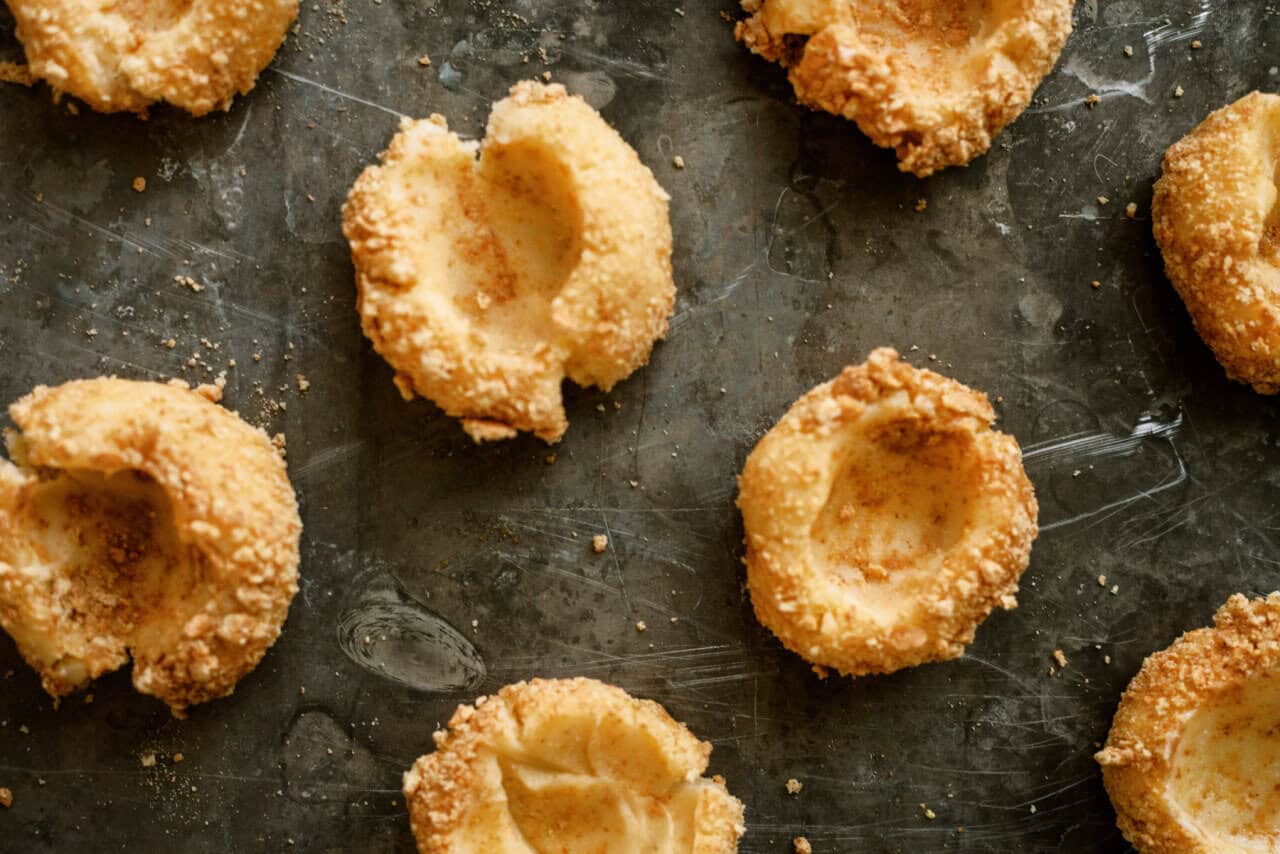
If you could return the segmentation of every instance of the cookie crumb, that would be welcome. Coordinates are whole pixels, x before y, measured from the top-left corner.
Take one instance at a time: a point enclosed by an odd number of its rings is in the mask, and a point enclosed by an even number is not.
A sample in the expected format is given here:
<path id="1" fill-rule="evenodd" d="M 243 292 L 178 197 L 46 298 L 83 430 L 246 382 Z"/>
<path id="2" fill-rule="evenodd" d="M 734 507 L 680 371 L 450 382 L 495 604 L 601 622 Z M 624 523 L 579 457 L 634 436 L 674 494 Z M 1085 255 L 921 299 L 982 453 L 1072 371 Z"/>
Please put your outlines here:
<path id="1" fill-rule="evenodd" d="M 1054 659 L 1060 668 L 1066 668 L 1068 661 L 1062 649 L 1055 649 L 1052 654 Z"/>
<path id="2" fill-rule="evenodd" d="M 798 836 L 793 839 L 793 845 L 795 854 L 812 854 L 813 850 L 811 843 L 803 836 Z"/>
<path id="3" fill-rule="evenodd" d="M 1127 204 L 1125 210 L 1126 216 L 1131 219 L 1136 218 L 1137 212 L 1137 203 L 1131 202 Z"/>
<path id="4" fill-rule="evenodd" d="M 1107 584 L 1107 575 L 1100 574 L 1097 578 L 1097 582 L 1100 586 L 1105 588 Z"/>
<path id="5" fill-rule="evenodd" d="M 297 373 L 295 378 L 298 391 L 305 394 L 309 389 L 311 385 L 310 381 L 301 373 Z"/>
<path id="6" fill-rule="evenodd" d="M 1098 195 L 1097 200 L 1098 204 L 1106 206 L 1110 200 L 1107 196 L 1103 195 Z"/>
<path id="7" fill-rule="evenodd" d="M 131 187 L 134 191 L 140 193 L 145 192 L 147 184 L 146 180 L 143 176 L 138 176 L 133 179 Z"/>
<path id="8" fill-rule="evenodd" d="M 1095 289 L 1099 289 L 1103 284 L 1098 280 L 1094 280 L 1090 282 L 1091 287 Z M 1078 476 L 1079 470 L 1074 474 Z"/>
<path id="9" fill-rule="evenodd" d="M 1202 42 L 1198 39 L 1194 39 L 1190 44 L 1190 48 L 1193 50 L 1199 50 L 1202 46 Z"/>
<path id="10" fill-rule="evenodd" d="M 673 168 L 680 169 L 684 169 L 686 164 L 684 158 L 680 155 L 675 155 L 672 160 Z"/>
<path id="11" fill-rule="evenodd" d="M 787 793 L 794 795 L 799 794 L 803 788 L 803 783 L 795 778 L 791 778 L 786 781 L 785 786 Z"/>
<path id="12" fill-rule="evenodd" d="M 1181 85 L 1177 85 L 1172 95 L 1176 98 L 1181 98 L 1185 93 L 1185 91 Z"/>
<path id="13" fill-rule="evenodd" d="M 937 817 L 935 812 L 925 804 L 920 804 L 923 811 L 925 818 L 929 820 L 933 820 Z"/>
<path id="14" fill-rule="evenodd" d="M 608 536 L 604 534 L 598 534 L 593 536 L 592 541 L 592 547 L 594 552 L 598 554 L 602 553 L 607 549 L 609 542 Z"/>
<path id="15" fill-rule="evenodd" d="M 184 754 L 180 752 L 173 753 L 172 761 L 175 763 L 179 763 L 184 762 L 185 758 Z"/>
<path id="16" fill-rule="evenodd" d="M 1123 52 L 1126 57 L 1132 57 L 1134 54 L 1134 48 L 1130 45 L 1125 45 L 1123 48 Z"/>
<path id="17" fill-rule="evenodd" d="M 644 620 L 635 622 L 635 627 L 636 631 L 642 633 L 647 630 L 647 626 Z"/>
<path id="18" fill-rule="evenodd" d="M 157 758 L 155 752 L 142 754 L 140 757 L 140 765 L 145 768 L 150 768 L 156 766 Z"/>
<path id="19" fill-rule="evenodd" d="M 428 54 L 423 53 L 417 60 L 419 66 L 424 67 L 429 67 L 432 63 L 431 59 Z"/>
<path id="20" fill-rule="evenodd" d="M 12 791 L 8 788 L 0 787 L 0 805 L 6 809 L 11 807 L 14 799 Z"/>
<path id="21" fill-rule="evenodd" d="M 1090 93 L 1085 99 L 1086 105 L 1091 109 L 1102 100 L 1096 93 Z"/>
<path id="22" fill-rule="evenodd" d="M 925 211 L 927 209 L 928 203 L 927 199 L 921 197 L 916 200 L 913 210 L 918 213 Z"/>

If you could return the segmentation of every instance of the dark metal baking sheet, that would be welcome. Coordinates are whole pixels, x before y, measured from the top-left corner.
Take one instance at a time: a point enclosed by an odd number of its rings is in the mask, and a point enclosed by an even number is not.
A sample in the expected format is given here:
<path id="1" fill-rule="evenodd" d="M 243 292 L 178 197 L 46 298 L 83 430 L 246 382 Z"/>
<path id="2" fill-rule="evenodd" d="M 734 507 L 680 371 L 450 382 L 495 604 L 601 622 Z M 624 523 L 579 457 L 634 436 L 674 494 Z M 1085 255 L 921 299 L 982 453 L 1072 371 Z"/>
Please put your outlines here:
<path id="1" fill-rule="evenodd" d="M 283 431 L 305 518 L 303 584 L 281 641 L 233 696 L 176 721 L 117 673 L 54 709 L 8 639 L 0 639 L 0 781 L 17 799 L 0 817 L 0 851 L 412 851 L 398 779 L 458 703 L 526 676 L 592 675 L 659 701 L 715 747 L 711 766 L 749 806 L 744 852 L 782 852 L 803 832 L 819 851 L 1124 852 L 1092 758 L 1124 686 L 1147 654 L 1208 619 L 1228 594 L 1280 587 L 1277 403 L 1226 381 L 1162 275 L 1146 212 L 1163 150 L 1213 109 L 1255 88 L 1277 88 L 1276 8 L 1251 2 L 1079 2 L 1076 31 L 1032 107 L 975 164 L 919 182 L 844 121 L 796 107 L 781 72 L 733 44 L 722 1 L 317 0 L 255 91 L 222 114 L 198 121 L 161 109 L 146 122 L 53 105 L 45 88 L 0 87 L 0 401 L 10 402 L 37 385 L 99 374 L 205 380 L 228 366 L 227 404 L 272 431 Z M 480 134 L 489 106 L 513 81 L 546 72 L 588 98 L 631 142 L 671 194 L 679 300 L 669 335 L 648 365 L 610 394 L 569 388 L 570 432 L 554 452 L 532 438 L 479 449 L 428 403 L 400 401 L 387 368 L 361 338 L 339 212 L 347 187 L 393 134 L 400 116 L 443 112 L 462 133 Z M 1016 610 L 991 617 L 964 659 L 877 678 L 820 680 L 755 622 L 743 594 L 734 477 L 750 447 L 799 394 L 882 343 L 999 397 L 1001 425 L 1025 445 L 1044 523 Z M 0 11 L 0 60 L 20 57 L 9 17 Z M 1058 676 L 1048 674 L 1057 647 L 1071 662 Z M 610 535 L 606 554 L 590 551 L 595 533 Z M 805 782 L 798 797 L 783 790 L 789 776 Z"/>

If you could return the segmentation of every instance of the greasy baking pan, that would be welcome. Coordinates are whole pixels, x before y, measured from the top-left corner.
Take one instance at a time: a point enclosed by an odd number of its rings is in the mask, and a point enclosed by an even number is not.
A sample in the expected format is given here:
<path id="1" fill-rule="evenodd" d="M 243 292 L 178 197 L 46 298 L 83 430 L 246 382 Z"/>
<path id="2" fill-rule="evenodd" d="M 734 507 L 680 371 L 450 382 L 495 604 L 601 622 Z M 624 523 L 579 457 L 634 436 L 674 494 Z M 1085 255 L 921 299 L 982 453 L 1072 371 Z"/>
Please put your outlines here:
<path id="1" fill-rule="evenodd" d="M 307 2 L 299 26 L 251 94 L 200 121 L 161 107 L 146 121 L 54 104 L 47 88 L 0 85 L 0 401 L 8 404 L 38 385 L 97 375 L 206 380 L 227 369 L 226 405 L 287 439 L 290 474 L 303 506 L 302 584 L 281 639 L 230 698 L 195 708 L 183 722 L 116 673 L 54 708 L 8 638 L 0 638 L 0 782 L 15 798 L 0 814 L 0 851 L 413 851 L 399 780 L 457 704 L 526 676 L 591 675 L 658 702 L 715 746 L 711 768 L 748 807 L 743 852 L 785 852 L 800 833 L 819 851 L 1125 852 L 1093 758 L 1125 685 L 1146 655 L 1209 619 L 1230 594 L 1280 588 L 1278 403 L 1226 380 L 1162 273 L 1148 208 L 1163 151 L 1209 112 L 1255 88 L 1275 89 L 1280 20 L 1261 2 L 1079 2 L 1074 33 L 1031 107 L 973 164 L 917 180 L 846 121 L 797 106 L 783 71 L 735 45 L 720 2 L 493 0 Z M 490 106 L 515 81 L 544 74 L 582 95 L 633 145 L 670 194 L 678 301 L 669 334 L 645 367 L 608 394 L 565 386 L 570 430 L 554 449 L 529 436 L 480 448 L 428 402 L 404 403 L 359 329 L 340 208 L 348 188 L 406 116 L 442 113 L 461 134 L 479 137 Z M 993 614 L 963 658 L 879 677 L 820 679 L 755 621 L 744 595 L 735 477 L 754 443 L 800 394 L 882 345 L 991 395 L 1002 430 L 1018 438 L 1039 500 L 1041 529 L 1015 610 Z M 22 59 L 8 14 L 0 11 L 0 61 Z"/>

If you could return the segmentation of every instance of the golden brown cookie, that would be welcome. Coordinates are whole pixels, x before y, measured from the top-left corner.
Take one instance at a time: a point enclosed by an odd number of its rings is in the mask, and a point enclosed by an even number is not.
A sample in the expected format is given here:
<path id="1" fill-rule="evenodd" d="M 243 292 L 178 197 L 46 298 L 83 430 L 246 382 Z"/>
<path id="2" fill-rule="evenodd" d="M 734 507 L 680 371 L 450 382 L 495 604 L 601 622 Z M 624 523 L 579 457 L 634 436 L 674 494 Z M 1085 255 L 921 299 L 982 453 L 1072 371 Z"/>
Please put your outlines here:
<path id="1" fill-rule="evenodd" d="M 741 0 L 750 17 L 736 25 L 736 37 L 754 53 L 784 66 L 800 103 L 853 120 L 877 145 L 896 149 L 900 169 L 923 177 L 946 166 L 963 165 L 990 149 L 994 136 L 1024 111 L 1041 80 L 1051 70 L 1071 30 L 1072 0 L 943 0 Z"/>
<path id="2" fill-rule="evenodd" d="M 493 108 L 485 140 L 478 146 L 460 141 L 440 116 L 404 123 L 378 165 L 367 169 L 352 188 L 344 213 L 344 232 L 351 244 L 364 332 L 397 372 L 396 382 L 404 396 L 421 395 L 436 403 L 478 441 L 509 438 L 524 430 L 555 443 L 568 427 L 560 392 L 563 379 L 607 390 L 647 362 L 654 342 L 665 334 L 674 301 L 667 196 L 630 146 L 582 98 L 569 96 L 562 86 L 523 82 Z"/>
<path id="3" fill-rule="evenodd" d="M 249 92 L 280 46 L 298 13 L 298 0 L 6 0 L 17 24 L 17 35 L 24 47 L 32 76 L 47 81 L 57 94 L 69 93 L 100 112 L 143 112 L 152 104 L 166 101 L 197 116 L 228 107 L 235 95 Z"/>
<path id="4" fill-rule="evenodd" d="M 520 682 L 457 709 L 446 731 L 435 732 L 436 751 L 420 758 L 404 776 L 404 792 L 421 854 L 530 854 L 534 852 L 593 852 L 597 854 L 732 854 L 743 831 L 743 805 L 717 780 L 703 779 L 711 750 L 654 702 L 634 699 L 620 689 L 587 678 Z"/>
<path id="5" fill-rule="evenodd" d="M 1184 302 L 1198 331 L 1232 379 L 1250 384 L 1264 395 L 1280 392 L 1280 192 L 1276 170 L 1280 157 L 1280 95 L 1253 93 L 1215 112 L 1166 152 L 1162 176 L 1156 183 L 1152 209 L 1154 232 L 1164 258 L 1167 275 Z"/>
<path id="6" fill-rule="evenodd" d="M 9 408 L 17 429 L 5 435 L 11 462 L 0 459 L 0 626 L 14 638 L 21 654 L 39 672 L 46 691 L 56 698 L 85 686 L 92 679 L 133 661 L 133 686 L 160 699 L 180 718 L 188 706 L 227 696 L 277 639 L 296 589 L 301 524 L 284 463 L 266 435 L 184 385 L 101 378 L 38 388 Z"/>
<path id="7" fill-rule="evenodd" d="M 960 656 L 977 628 L 995 607 L 1011 608 L 1037 532 L 1037 504 L 1014 438 L 991 429 L 995 416 L 986 396 L 950 379 L 900 362 L 894 349 L 879 348 L 863 363 L 804 394 L 750 453 L 739 482 L 747 549 L 748 587 L 756 615 L 787 647 L 815 664 L 850 675 L 881 673 Z"/>
<path id="8" fill-rule="evenodd" d="M 1237 593 L 1215 614 L 1213 627 L 1187 632 L 1166 649 L 1149 656 L 1124 693 L 1104 749 L 1096 755 L 1123 834 L 1141 854 L 1257 854 L 1280 850 L 1280 592 L 1253 601 Z"/>

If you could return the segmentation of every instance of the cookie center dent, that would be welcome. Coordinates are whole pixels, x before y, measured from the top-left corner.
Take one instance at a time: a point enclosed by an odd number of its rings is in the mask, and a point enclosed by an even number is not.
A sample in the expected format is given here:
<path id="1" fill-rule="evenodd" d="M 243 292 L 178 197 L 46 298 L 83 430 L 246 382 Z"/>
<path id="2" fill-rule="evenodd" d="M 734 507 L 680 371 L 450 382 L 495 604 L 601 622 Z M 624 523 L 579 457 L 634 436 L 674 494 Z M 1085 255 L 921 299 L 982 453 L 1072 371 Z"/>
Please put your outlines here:
<path id="1" fill-rule="evenodd" d="M 826 503 L 811 532 L 821 558 L 839 577 L 851 583 L 872 585 L 888 581 L 901 572 L 934 570 L 965 533 L 972 514 L 971 500 L 976 484 L 968 452 L 968 437 L 949 434 L 912 434 L 909 429 L 890 426 L 872 428 L 848 446 Z"/>
<path id="2" fill-rule="evenodd" d="M 1280 671 L 1275 671 L 1230 688 L 1194 714 L 1185 726 L 1173 757 L 1168 796 L 1202 831 L 1215 840 L 1228 841 L 1246 851 L 1271 851 L 1280 837 Z"/>
<path id="3" fill-rule="evenodd" d="M 489 275 L 478 278 L 472 314 L 519 337 L 532 333 L 545 338 L 544 324 L 549 323 L 551 304 L 580 261 L 583 217 L 568 166 L 541 144 L 522 142 L 509 145 L 487 144 L 480 161 L 478 176 L 485 189 L 486 231 L 491 235 L 494 266 Z"/>
<path id="4" fill-rule="evenodd" d="M 861 37 L 881 48 L 893 48 L 899 57 L 920 71 L 927 71 L 944 53 L 966 53 L 987 32 L 995 27 L 1007 14 L 1003 8 L 1009 0 L 870 0 L 854 4 L 853 16 Z"/>
<path id="5" fill-rule="evenodd" d="M 109 475 L 88 471 L 58 471 L 35 487 L 28 509 L 32 546 L 41 562 L 53 571 L 50 606 L 57 615 L 57 636 L 49 640 L 74 661 L 109 649 L 118 660 L 104 669 L 105 662 L 85 666 L 95 674 L 123 664 L 127 648 L 143 644 L 149 624 L 171 618 L 172 605 L 189 595 L 197 572 L 188 549 L 179 543 L 168 498 L 161 487 L 142 473 L 127 471 Z"/>

